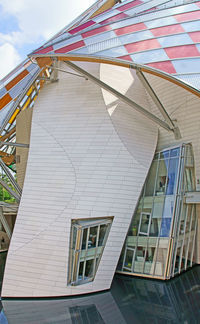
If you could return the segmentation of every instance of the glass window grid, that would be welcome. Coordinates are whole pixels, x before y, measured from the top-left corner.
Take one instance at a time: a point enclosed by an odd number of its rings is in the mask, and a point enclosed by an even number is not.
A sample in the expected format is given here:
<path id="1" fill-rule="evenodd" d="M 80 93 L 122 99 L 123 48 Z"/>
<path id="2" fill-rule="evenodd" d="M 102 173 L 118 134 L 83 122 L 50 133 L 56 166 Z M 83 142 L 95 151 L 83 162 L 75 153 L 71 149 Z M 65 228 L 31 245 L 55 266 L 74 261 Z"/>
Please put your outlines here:
<path id="1" fill-rule="evenodd" d="M 176 246 L 176 251 L 178 247 L 178 239 L 180 231 L 181 222 L 180 221 L 180 216 L 183 210 L 183 196 L 185 192 L 185 178 L 184 174 L 185 166 L 185 161 L 188 160 L 188 152 L 190 151 L 189 157 L 193 159 L 192 152 L 190 144 L 183 145 L 180 148 L 179 161 L 179 165 L 177 175 L 176 188 L 174 194 L 176 196 L 175 201 L 175 206 L 171 224 L 168 246 L 166 253 L 167 253 L 167 260 L 164 260 L 164 266 L 165 268 L 163 272 L 164 280 L 167 276 L 168 278 L 174 275 L 170 269 L 170 266 L 168 258 L 172 258 L 173 270 L 174 272 L 175 261 L 172 249 Z M 181 257 L 179 261 L 179 272 L 181 268 L 183 251 L 185 248 L 185 255 L 188 256 L 189 244 L 191 243 L 191 239 L 186 238 L 186 221 L 187 217 L 185 217 L 184 224 L 184 237 L 182 237 L 181 253 Z M 159 250 L 159 244 L 162 237 L 158 236 L 155 246 L 154 256 L 153 273 L 151 273 L 150 277 L 159 276 L 155 274 L 156 270 L 156 264 L 158 256 Z M 131 248 L 135 249 L 132 265 L 132 269 L 134 269 L 134 264 L 137 256 L 138 240 L 140 235 L 146 233 L 141 233 L 139 230 L 141 223 L 141 218 L 140 216 L 138 231 L 136 236 L 135 247 L 131 246 Z M 151 215 L 153 210 L 153 204 L 155 203 L 156 191 L 156 183 L 158 175 L 159 164 L 158 162 L 157 166 L 156 175 L 154 185 L 153 197 L 151 209 Z M 143 213 L 146 185 L 147 182 L 145 182 L 143 192 L 140 200 L 137 206 L 141 205 L 141 214 Z M 142 268 L 144 272 L 146 254 L 147 256 L 147 249 L 149 245 L 149 240 L 150 236 L 146 236 L 146 246 L 142 246 L 145 248 L 144 253 L 145 257 L 144 258 Z M 194 255 L 194 239 L 191 228 L 192 224 L 192 216 L 191 218 L 189 232 L 190 238 L 192 237 L 192 245 L 191 254 Z M 158 160 L 160 162 L 163 156 L 163 152 L 167 153 L 166 149 L 165 151 L 160 152 L 155 155 L 154 161 Z M 170 157 L 168 157 L 167 172 L 168 175 L 169 162 L 169 158 L 177 158 L 177 155 L 172 157 L 173 149 L 170 149 Z M 186 269 L 187 262 L 187 258 L 185 256 L 184 261 L 184 269 Z M 195 217 L 195 228 L 197 223 Z M 188 243 L 185 247 L 185 241 Z M 193 262 L 191 260 L 190 264 Z M 124 268 L 122 271 L 126 270 Z M 164 203 L 163 206 L 164 209 Z M 152 215 L 151 218 L 152 221 Z"/>
<path id="2" fill-rule="evenodd" d="M 195 211 L 195 225 L 194 232 L 193 241 L 191 238 L 192 249 L 190 259 L 190 268 L 193 264 L 193 259 L 195 246 L 195 242 L 197 231 L 197 227 L 198 219 Z"/>
<path id="3" fill-rule="evenodd" d="M 181 162 L 179 168 L 180 166 L 179 178 L 177 181 L 177 194 L 176 205 L 174 211 L 174 215 L 172 224 L 171 229 L 171 236 L 173 237 L 172 254 L 172 259 L 171 268 L 169 276 L 174 276 L 176 263 L 176 257 L 178 249 L 182 250 L 182 244 L 180 249 L 180 246 L 179 248 L 180 242 L 179 238 L 181 223 L 181 215 L 183 211 L 183 191 L 184 169 L 184 163 L 185 159 L 184 158 L 186 150 L 185 149 L 185 145 L 183 145 L 181 149 Z M 184 223 L 184 234 L 185 232 L 185 221 Z M 179 261 L 179 265 L 180 265 L 180 259 Z M 178 272 L 179 270 L 179 266 L 178 267 Z M 183 242 L 182 239 L 181 242 Z"/>
<path id="4" fill-rule="evenodd" d="M 109 216 L 109 218 L 101 220 L 97 223 L 95 219 L 91 220 L 88 220 L 87 225 L 81 225 L 75 223 L 79 221 L 85 221 L 83 220 L 77 220 L 74 222 L 72 221 L 71 233 L 70 244 L 69 269 L 68 280 L 68 284 L 74 285 L 78 285 L 86 283 L 94 280 L 95 275 L 105 246 L 112 222 L 112 220 Z M 98 227 L 97 231 L 96 240 L 95 246 L 90 249 L 89 244 L 89 240 L 90 232 L 92 227 Z M 99 247 L 99 239 L 100 227 L 103 225 L 107 225 L 106 231 L 103 240 L 103 244 Z M 92 271 L 89 277 L 86 278 L 85 272 L 86 268 L 86 262 L 94 259 Z M 87 229 L 86 248 L 82 250 L 83 237 L 84 229 Z M 82 275 L 82 279 L 79 279 L 79 275 L 80 265 L 81 262 L 83 262 Z M 87 253 L 93 249 L 93 253 Z M 76 232 L 76 234 L 73 233 Z"/>
<path id="5" fill-rule="evenodd" d="M 181 211 L 176 226 L 178 226 L 177 232 L 174 231 L 174 238 L 175 236 L 174 245 L 174 252 L 172 265 L 171 276 L 173 277 L 175 274 L 187 269 L 188 267 L 188 253 L 189 247 L 191 240 L 194 247 L 195 241 L 195 233 L 193 234 L 192 225 L 194 220 L 194 227 L 196 227 L 196 212 L 195 205 L 186 205 L 183 202 L 183 197 L 186 190 L 186 178 L 185 169 L 188 168 L 188 159 L 191 163 L 190 166 L 193 172 L 193 178 L 192 189 L 195 190 L 194 175 L 194 168 L 192 167 L 194 164 L 191 145 L 185 145 L 184 150 L 185 150 L 183 155 L 184 157 L 184 165 L 182 168 L 182 180 L 180 183 L 180 187 L 179 191 L 182 198 L 181 205 Z M 185 205 L 186 214 L 184 220 L 184 226 L 181 231 L 181 226 L 183 225 L 183 221 L 181 219 L 181 213 Z M 182 242 L 180 251 L 180 255 L 178 255 L 180 242 Z M 185 257 L 184 257 L 183 253 L 184 249 L 186 250 Z M 178 258 L 179 258 L 178 267 L 176 267 Z M 192 266 L 192 260 L 189 265 Z M 192 257 L 193 259 L 193 254 Z M 181 184 L 182 181 L 182 185 Z"/>

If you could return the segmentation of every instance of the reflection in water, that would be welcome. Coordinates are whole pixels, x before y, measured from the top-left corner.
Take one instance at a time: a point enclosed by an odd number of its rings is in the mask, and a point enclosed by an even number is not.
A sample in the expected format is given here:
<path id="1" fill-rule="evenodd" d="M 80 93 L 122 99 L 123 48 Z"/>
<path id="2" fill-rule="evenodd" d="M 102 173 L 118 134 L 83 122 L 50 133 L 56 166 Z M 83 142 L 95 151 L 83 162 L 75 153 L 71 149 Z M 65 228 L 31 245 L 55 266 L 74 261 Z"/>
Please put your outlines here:
<path id="1" fill-rule="evenodd" d="M 198 266 L 176 278 L 167 282 L 116 275 L 112 285 L 111 290 L 103 293 L 89 295 L 82 297 L 78 297 L 62 299 L 30 300 L 2 300 L 3 308 L 0 315 L 0 323 L 3 324 L 98 324 L 119 324 L 136 323 L 161 324 L 165 323 L 170 324 L 191 324 L 200 323 L 200 267 Z M 5 256 L 0 255 L 2 265 L 5 261 Z"/>

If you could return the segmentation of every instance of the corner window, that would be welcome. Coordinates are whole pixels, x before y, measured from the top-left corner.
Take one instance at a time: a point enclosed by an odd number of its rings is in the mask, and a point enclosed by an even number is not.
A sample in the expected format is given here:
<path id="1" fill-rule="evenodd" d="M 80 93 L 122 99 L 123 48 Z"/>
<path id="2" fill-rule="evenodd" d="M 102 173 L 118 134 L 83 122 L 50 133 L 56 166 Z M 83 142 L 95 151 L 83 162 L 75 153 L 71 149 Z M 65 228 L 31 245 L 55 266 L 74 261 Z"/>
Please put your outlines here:
<path id="1" fill-rule="evenodd" d="M 94 280 L 95 275 L 105 246 L 112 222 L 112 218 L 108 217 L 109 218 L 97 219 L 90 219 L 72 220 L 71 231 L 70 252 L 69 267 L 68 284 L 75 285 L 83 284 Z"/>

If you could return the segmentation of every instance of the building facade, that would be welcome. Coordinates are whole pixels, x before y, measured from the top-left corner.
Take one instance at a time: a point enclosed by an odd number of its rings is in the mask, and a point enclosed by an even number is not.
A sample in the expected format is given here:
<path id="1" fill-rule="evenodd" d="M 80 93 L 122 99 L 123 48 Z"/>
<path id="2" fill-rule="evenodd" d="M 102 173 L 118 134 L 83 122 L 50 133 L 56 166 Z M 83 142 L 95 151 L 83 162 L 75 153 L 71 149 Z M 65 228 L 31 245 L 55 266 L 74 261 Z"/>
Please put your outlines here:
<path id="1" fill-rule="evenodd" d="M 1 162 L 2 173 L 1 184 L 10 200 L 2 198 L 1 211 L 2 235 L 11 238 L 5 270 L 2 297 L 36 297 L 77 295 L 109 289 L 115 272 L 131 275 L 167 280 L 200 262 L 198 229 L 200 194 L 200 144 L 199 140 L 200 118 L 199 110 L 200 96 L 199 86 L 200 74 L 200 33 L 199 29 L 200 1 L 103 1 L 96 3 L 44 45 L 30 54 L 29 58 L 2 80 L 0 105 L 1 109 Z M 17 215 L 13 233 L 8 221 L 8 210 Z"/>

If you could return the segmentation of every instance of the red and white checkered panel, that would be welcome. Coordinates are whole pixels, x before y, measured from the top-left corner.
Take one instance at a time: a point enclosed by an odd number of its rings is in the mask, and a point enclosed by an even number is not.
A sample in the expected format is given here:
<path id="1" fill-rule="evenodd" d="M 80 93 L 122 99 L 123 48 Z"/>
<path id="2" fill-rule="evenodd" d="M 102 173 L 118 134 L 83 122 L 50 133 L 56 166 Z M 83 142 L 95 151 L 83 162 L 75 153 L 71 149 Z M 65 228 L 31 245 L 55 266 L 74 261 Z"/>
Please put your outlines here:
<path id="1" fill-rule="evenodd" d="M 68 54 L 69 53 L 91 55 L 97 55 L 101 57 L 111 57 L 148 65 L 171 74 L 182 73 L 200 73 L 200 1 L 196 2 L 181 1 L 182 5 L 177 5 L 177 1 L 155 0 L 150 1 L 144 0 L 127 0 L 117 4 L 112 8 L 86 21 L 83 19 L 81 23 L 76 22 L 75 28 L 65 28 L 58 34 L 43 46 L 33 52 L 32 55 Z M 10 74 L 2 80 L 0 91 L 0 109 L 11 103 L 20 93 L 34 73 L 38 71 L 38 67 L 27 60 L 19 66 Z M 105 3 L 104 0 L 98 4 Z"/>
<path id="2" fill-rule="evenodd" d="M 56 38 L 55 43 L 45 48 L 42 48 L 32 54 L 61 53 L 66 54 L 70 53 L 83 54 L 90 54 L 105 57 L 114 57 L 149 65 L 169 73 L 176 73 L 176 65 L 173 60 L 186 59 L 193 57 L 199 59 L 200 54 L 198 45 L 200 37 L 200 27 L 199 23 L 200 15 L 200 2 L 187 3 L 175 7 L 176 1 L 170 1 L 170 5 L 167 1 L 160 1 L 156 0 L 150 1 L 135 1 L 124 1 L 123 3 L 115 5 L 114 7 L 84 23 L 62 35 L 62 39 L 59 43 Z M 183 63 L 183 73 L 185 67 Z"/>

